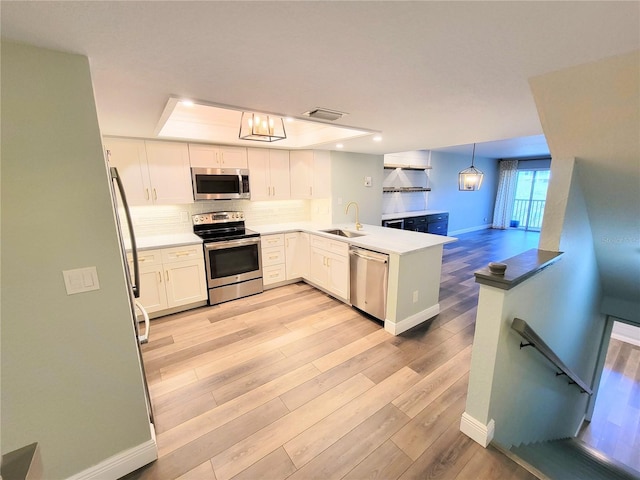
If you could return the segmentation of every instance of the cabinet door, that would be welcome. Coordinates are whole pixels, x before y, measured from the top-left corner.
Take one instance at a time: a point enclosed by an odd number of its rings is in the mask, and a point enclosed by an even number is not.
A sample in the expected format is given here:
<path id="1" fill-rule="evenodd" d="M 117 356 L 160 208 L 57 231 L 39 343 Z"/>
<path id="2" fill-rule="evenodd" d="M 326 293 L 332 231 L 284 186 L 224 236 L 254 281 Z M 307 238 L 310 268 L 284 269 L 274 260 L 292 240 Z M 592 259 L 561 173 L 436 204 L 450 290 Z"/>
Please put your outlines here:
<path id="1" fill-rule="evenodd" d="M 269 156 L 268 149 L 247 148 L 249 174 L 251 194 L 251 200 L 266 200 L 270 198 L 269 163 Z"/>
<path id="2" fill-rule="evenodd" d="M 206 288 L 204 265 L 202 260 L 190 260 L 190 261 L 170 263 L 164 265 L 164 271 L 167 301 L 168 306 L 171 307 L 187 304 L 204 300 L 207 298 L 207 286 Z"/>
<path id="3" fill-rule="evenodd" d="M 310 261 L 309 280 L 321 287 L 326 288 L 328 283 L 328 268 L 326 264 L 327 259 L 326 256 L 326 252 L 315 247 L 311 247 L 310 252 Z"/>
<path id="4" fill-rule="evenodd" d="M 220 168 L 220 162 L 218 156 L 218 149 L 214 146 L 210 145 L 188 144 L 190 167 L 213 168 Z"/>
<path id="5" fill-rule="evenodd" d="M 328 277 L 327 282 L 327 290 L 348 301 L 350 292 L 349 283 L 349 258 L 344 256 L 328 252 L 327 255 Z"/>
<path id="6" fill-rule="evenodd" d="M 187 144 L 170 142 L 158 142 L 146 141 L 146 146 L 149 172 L 152 188 L 152 198 L 154 204 L 182 204 L 193 203 L 193 197 L 190 172 L 189 155 Z"/>
<path id="7" fill-rule="evenodd" d="M 321 151 L 301 150 L 301 151 L 290 151 L 290 174 L 291 198 L 325 198 L 330 196 L 330 152 L 326 151 Z"/>
<path id="8" fill-rule="evenodd" d="M 271 199 L 290 199 L 290 183 L 289 160 L 289 150 L 275 150 L 271 149 L 269 152 L 269 162 L 271 193 Z"/>
<path id="9" fill-rule="evenodd" d="M 104 138 L 104 145 L 107 155 L 109 166 L 117 168 L 124 187 L 127 199 L 129 205 L 152 205 L 150 180 L 148 171 L 145 144 L 143 140 L 137 140 L 114 138 Z"/>
<path id="10" fill-rule="evenodd" d="M 314 151 L 312 171 L 312 198 L 323 198 L 330 197 L 331 193 L 331 171 L 330 152 L 326 151 Z"/>
<path id="11" fill-rule="evenodd" d="M 312 174 L 313 164 L 313 151 L 303 150 L 305 151 L 290 151 L 290 178 L 291 198 L 300 199 L 312 198 L 313 192 Z"/>
<path id="12" fill-rule="evenodd" d="M 286 273 L 286 280 L 297 278 L 309 278 L 309 272 L 310 255 L 309 244 L 309 234 L 302 232 L 285 234 Z"/>
<path id="13" fill-rule="evenodd" d="M 167 298 L 164 281 L 162 265 L 148 265 L 140 264 L 140 285 L 139 289 L 140 293 L 138 300 L 148 313 L 153 313 L 167 308 Z"/>
<path id="14" fill-rule="evenodd" d="M 218 150 L 221 168 L 240 168 L 244 169 L 248 168 L 247 153 L 247 148 L 238 147 L 220 146 Z"/>

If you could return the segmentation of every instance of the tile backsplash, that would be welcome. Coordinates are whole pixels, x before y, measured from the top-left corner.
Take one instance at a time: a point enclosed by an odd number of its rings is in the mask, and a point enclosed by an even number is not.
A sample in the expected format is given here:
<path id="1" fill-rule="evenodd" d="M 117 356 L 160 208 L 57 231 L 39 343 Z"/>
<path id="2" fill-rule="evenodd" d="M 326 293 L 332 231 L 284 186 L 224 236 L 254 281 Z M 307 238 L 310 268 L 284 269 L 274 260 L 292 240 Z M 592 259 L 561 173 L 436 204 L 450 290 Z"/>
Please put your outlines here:
<path id="1" fill-rule="evenodd" d="M 161 235 L 193 232 L 191 215 L 215 211 L 242 211 L 245 215 L 245 220 L 248 225 L 262 225 L 272 223 L 282 223 L 312 220 L 310 201 L 306 200 L 260 201 L 235 200 L 227 200 L 223 201 L 202 201 L 191 204 L 178 205 L 134 206 L 130 208 L 136 236 L 144 236 Z"/>

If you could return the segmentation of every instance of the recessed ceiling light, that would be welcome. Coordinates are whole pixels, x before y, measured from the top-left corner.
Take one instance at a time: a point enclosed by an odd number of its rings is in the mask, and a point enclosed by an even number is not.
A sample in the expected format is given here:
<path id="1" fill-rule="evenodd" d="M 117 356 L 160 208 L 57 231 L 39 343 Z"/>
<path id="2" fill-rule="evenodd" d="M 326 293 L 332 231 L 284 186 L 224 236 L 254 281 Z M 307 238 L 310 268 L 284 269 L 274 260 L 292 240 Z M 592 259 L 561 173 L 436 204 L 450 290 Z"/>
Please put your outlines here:
<path id="1" fill-rule="evenodd" d="M 188 99 L 185 99 L 180 101 L 181 104 L 188 107 L 194 106 L 194 102 L 193 101 Z"/>
<path id="2" fill-rule="evenodd" d="M 373 141 L 378 142 L 382 141 L 382 137 L 379 135 L 377 135 L 373 137 Z"/>
<path id="3" fill-rule="evenodd" d="M 341 149 L 343 148 L 343 144 L 339 143 L 337 145 L 336 143 L 336 148 Z"/>

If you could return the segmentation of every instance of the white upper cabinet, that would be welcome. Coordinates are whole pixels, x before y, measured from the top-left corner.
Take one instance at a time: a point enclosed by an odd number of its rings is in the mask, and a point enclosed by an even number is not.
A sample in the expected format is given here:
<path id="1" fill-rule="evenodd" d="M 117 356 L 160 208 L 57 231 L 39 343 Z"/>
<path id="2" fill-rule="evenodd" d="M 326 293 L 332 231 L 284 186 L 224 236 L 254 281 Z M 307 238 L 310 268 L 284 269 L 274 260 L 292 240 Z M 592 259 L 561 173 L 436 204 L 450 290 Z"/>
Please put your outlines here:
<path id="1" fill-rule="evenodd" d="M 242 147 L 217 146 L 213 145 L 193 144 L 189 144 L 190 163 L 191 167 L 216 168 L 238 168 L 247 169 L 247 149 Z"/>
<path id="2" fill-rule="evenodd" d="M 330 160 L 330 152 L 326 151 L 299 150 L 290 152 L 291 192 L 291 198 L 301 199 L 314 198 L 325 198 L 330 196 L 330 181 L 331 177 Z"/>
<path id="3" fill-rule="evenodd" d="M 178 204 L 193 203 L 193 197 L 189 164 L 189 154 L 187 144 L 174 142 L 162 142 L 146 141 L 147 158 L 152 190 L 153 204 Z"/>
<path id="4" fill-rule="evenodd" d="M 290 199 L 289 150 L 283 150 L 256 148 L 247 149 L 251 195 L 251 200 L 267 200 Z"/>
<path id="5" fill-rule="evenodd" d="M 124 186 L 128 201 L 130 205 L 148 205 L 193 203 L 193 198 L 190 175 L 188 147 L 183 143 L 146 141 L 133 139 L 105 138 L 104 145 L 107 152 L 110 166 L 117 167 Z"/>
<path id="6" fill-rule="evenodd" d="M 152 205 L 151 189 L 147 163 L 145 144 L 144 140 L 139 140 L 115 138 L 104 138 L 104 145 L 109 163 L 109 166 L 117 168 L 124 187 L 128 203 L 131 205 Z"/>

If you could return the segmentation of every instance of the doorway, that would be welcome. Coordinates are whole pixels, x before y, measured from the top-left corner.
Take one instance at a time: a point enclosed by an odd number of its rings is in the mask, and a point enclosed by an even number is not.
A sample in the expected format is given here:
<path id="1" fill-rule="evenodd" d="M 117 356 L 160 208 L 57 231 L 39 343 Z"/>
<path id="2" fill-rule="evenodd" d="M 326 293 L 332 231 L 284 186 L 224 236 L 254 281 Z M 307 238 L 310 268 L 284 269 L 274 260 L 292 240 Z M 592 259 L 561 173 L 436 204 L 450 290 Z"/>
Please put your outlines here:
<path id="1" fill-rule="evenodd" d="M 525 230 L 540 231 L 545 207 L 547 190 L 550 176 L 550 169 L 532 169 L 530 170 L 518 170 L 517 177 L 516 190 L 513 207 L 511 226 Z"/>

